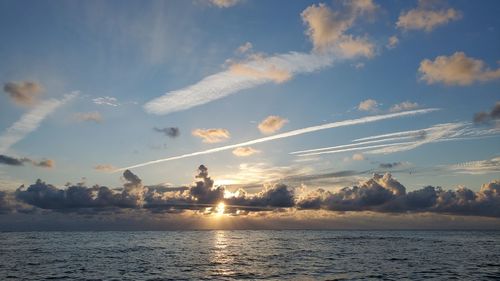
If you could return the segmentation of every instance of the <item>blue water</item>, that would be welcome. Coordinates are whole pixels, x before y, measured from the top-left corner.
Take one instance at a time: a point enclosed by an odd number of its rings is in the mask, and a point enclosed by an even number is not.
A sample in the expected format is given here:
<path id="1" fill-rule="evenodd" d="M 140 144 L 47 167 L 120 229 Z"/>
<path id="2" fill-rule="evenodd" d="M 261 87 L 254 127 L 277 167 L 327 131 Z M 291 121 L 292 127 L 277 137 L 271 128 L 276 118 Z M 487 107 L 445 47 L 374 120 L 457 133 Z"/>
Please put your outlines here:
<path id="1" fill-rule="evenodd" d="M 290 280 L 399 280 L 403 279 L 418 280 L 500 280 L 500 232 L 474 231 L 178 231 L 162 232 L 10 232 L 0 233 L 0 280 L 205 280 L 239 280 L 243 279 Z"/>

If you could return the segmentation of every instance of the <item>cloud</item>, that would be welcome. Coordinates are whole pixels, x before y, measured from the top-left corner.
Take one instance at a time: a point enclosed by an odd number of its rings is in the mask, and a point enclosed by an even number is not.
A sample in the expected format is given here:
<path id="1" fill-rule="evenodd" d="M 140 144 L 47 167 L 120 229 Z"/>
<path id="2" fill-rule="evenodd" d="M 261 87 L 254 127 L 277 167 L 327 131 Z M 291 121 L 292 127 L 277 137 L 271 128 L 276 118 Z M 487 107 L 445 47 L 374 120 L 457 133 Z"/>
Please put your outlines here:
<path id="1" fill-rule="evenodd" d="M 279 116 L 278 116 L 273 115 L 269 116 L 259 123 L 258 128 L 262 134 L 270 134 L 274 133 L 282 128 L 288 121 L 288 120 L 283 118 Z"/>
<path id="2" fill-rule="evenodd" d="M 379 164 L 379 168 L 386 169 L 390 169 L 402 166 L 403 165 L 405 164 L 401 162 L 393 162 L 391 163 L 381 163 Z"/>
<path id="3" fill-rule="evenodd" d="M 473 161 L 456 164 L 447 166 L 446 169 L 453 172 L 461 174 L 465 174 L 480 175 L 485 174 L 500 173 L 500 157 L 493 157 L 495 158 L 485 160 Z"/>
<path id="4" fill-rule="evenodd" d="M 154 131 L 162 133 L 167 136 L 171 138 L 175 138 L 179 136 L 180 135 L 180 131 L 178 127 L 172 127 L 158 128 L 156 127 L 152 129 L 154 130 Z"/>
<path id="5" fill-rule="evenodd" d="M 352 155 L 352 160 L 359 161 L 365 160 L 365 158 L 363 154 L 359 153 L 356 153 Z"/>
<path id="6" fill-rule="evenodd" d="M 250 56 L 244 61 L 230 64 L 227 70 L 207 76 L 200 81 L 189 86 L 169 92 L 146 103 L 143 108 L 149 113 L 161 115 L 184 110 L 220 99 L 244 90 L 272 82 L 281 83 L 290 79 L 296 74 L 309 73 L 331 66 L 335 60 L 346 59 L 361 56 L 370 57 L 374 55 L 375 46 L 364 37 L 355 37 L 345 33 L 353 24 L 355 19 L 361 16 L 370 14 L 377 8 L 372 1 L 367 0 L 363 1 L 354 1 L 346 2 L 345 11 L 333 12 L 323 4 L 313 5 L 304 10 L 301 15 L 304 21 L 308 26 L 308 33 L 315 49 L 310 53 L 291 52 L 267 56 L 261 55 Z M 324 19 L 322 15 L 327 15 Z"/>
<path id="7" fill-rule="evenodd" d="M 74 114 L 74 116 L 77 121 L 84 122 L 90 122 L 101 123 L 103 120 L 102 115 L 98 112 L 81 112 L 83 113 L 78 113 Z"/>
<path id="8" fill-rule="evenodd" d="M 483 123 L 488 123 L 492 121 L 500 120 L 500 101 L 497 101 L 494 106 L 490 112 L 480 112 L 475 114 L 473 119 L 474 123 L 478 124 Z"/>
<path id="9" fill-rule="evenodd" d="M 423 60 L 420 64 L 419 71 L 421 74 L 421 79 L 430 84 L 442 83 L 446 85 L 452 85 L 467 86 L 479 81 L 483 82 L 498 79 L 500 78 L 500 68 L 493 70 L 489 69 L 482 60 L 468 57 L 462 52 L 456 52 L 450 56 L 437 56 L 434 61 L 427 59 Z"/>
<path id="10" fill-rule="evenodd" d="M 260 153 L 260 151 L 252 148 L 253 147 L 239 147 L 235 149 L 231 152 L 236 156 L 241 157 L 245 157 L 250 156 L 255 154 Z"/>
<path id="11" fill-rule="evenodd" d="M 209 0 L 211 4 L 218 7 L 219 8 L 228 8 L 234 6 L 242 1 L 240 0 Z"/>
<path id="12" fill-rule="evenodd" d="M 292 78 L 292 74 L 288 71 L 284 69 L 280 69 L 273 65 L 269 65 L 257 68 L 254 67 L 247 64 L 237 63 L 230 65 L 229 70 L 233 75 L 246 77 L 260 79 L 271 80 L 276 83 L 282 83 L 287 81 Z"/>
<path id="13" fill-rule="evenodd" d="M 13 166 L 22 166 L 26 163 L 32 164 L 33 166 L 47 168 L 52 168 L 56 165 L 54 160 L 46 159 L 40 161 L 36 161 L 25 157 L 26 158 L 16 158 L 5 155 L 0 155 L 0 164 L 3 164 Z"/>
<path id="14" fill-rule="evenodd" d="M 384 175 L 375 174 L 372 178 L 362 183 L 358 186 L 346 187 L 336 192 L 317 190 L 304 197 L 296 203 L 297 207 L 303 209 L 323 209 L 335 211 L 368 211 L 393 213 L 414 212 L 428 212 L 461 215 L 470 215 L 500 217 L 500 205 L 500 181 L 493 181 L 482 186 L 478 193 L 463 187 L 453 191 L 446 191 L 439 187 L 428 186 L 407 193 L 405 187 L 393 178 L 388 172 Z"/>
<path id="15" fill-rule="evenodd" d="M 119 101 L 114 97 L 105 96 L 103 97 L 99 97 L 92 99 L 93 103 L 99 105 L 104 105 L 111 106 L 115 107 L 120 105 L 121 104 L 117 102 Z"/>
<path id="16" fill-rule="evenodd" d="M 39 94 L 42 92 L 43 88 L 39 83 L 31 81 L 23 81 L 19 82 L 8 82 L 4 84 L 4 91 L 9 94 L 12 101 L 18 105 L 25 106 L 32 106 L 36 104 L 38 100 Z"/>
<path id="17" fill-rule="evenodd" d="M 23 115 L 23 116 L 5 131 L 0 135 L 0 153 L 4 153 L 13 145 L 24 138 L 30 133 L 38 128 L 43 120 L 50 114 L 58 108 L 77 96 L 77 93 L 74 93 L 65 95 L 61 100 L 54 99 L 50 99 L 42 102 Z"/>
<path id="18" fill-rule="evenodd" d="M 215 128 L 213 129 L 196 129 L 192 131 L 192 135 L 197 137 L 202 138 L 204 143 L 216 143 L 224 141 L 230 138 L 230 134 L 228 130 L 219 128 Z"/>
<path id="19" fill-rule="evenodd" d="M 419 104 L 415 102 L 406 101 L 404 102 L 400 103 L 392 106 L 389 111 L 392 112 L 397 112 L 402 111 L 411 110 L 415 109 L 419 107 Z"/>
<path id="20" fill-rule="evenodd" d="M 365 154 L 387 154 L 404 151 L 411 150 L 426 144 L 447 141 L 456 141 L 470 139 L 481 138 L 493 136 L 500 134 L 500 128 L 486 129 L 473 127 L 471 123 L 461 122 L 456 123 L 450 123 L 438 124 L 428 128 L 420 130 L 411 130 L 367 137 L 353 140 L 352 143 L 334 146 L 311 149 L 291 152 L 290 154 L 297 155 L 301 157 L 305 157 L 326 154 L 333 154 L 353 151 L 366 150 Z"/>
<path id="21" fill-rule="evenodd" d="M 228 193 L 224 186 L 215 186 L 206 166 L 200 164 L 193 184 L 185 188 L 167 188 L 155 186 L 148 187 L 143 185 L 140 178 L 127 169 L 123 174 L 125 181 L 122 188 L 111 189 L 107 187 L 97 185 L 89 187 L 82 184 L 68 185 L 64 188 L 58 188 L 39 180 L 27 187 L 22 186 L 13 193 L 0 192 L 0 209 L 4 212 L 13 212 L 20 206 L 50 210 L 66 213 L 71 212 L 89 214 L 100 212 L 115 213 L 124 209 L 147 210 L 153 213 L 178 213 L 184 210 L 195 210 L 202 214 L 211 214 L 220 201 L 226 204 L 226 213 L 236 215 L 262 211 L 279 210 L 283 208 L 312 209 L 322 209 L 332 211 L 368 211 L 386 213 L 426 212 L 461 215 L 500 217 L 500 180 L 495 180 L 483 185 L 477 193 L 462 186 L 455 191 L 444 190 L 440 187 L 427 186 L 410 192 L 389 173 L 383 175 L 375 174 L 370 178 L 361 182 L 357 185 L 345 187 L 337 191 L 328 191 L 323 189 L 305 190 L 298 194 L 297 189 L 282 183 L 264 185 L 260 192 L 249 194 L 243 189 Z M 340 173 L 339 176 L 352 173 Z"/>
<path id="22" fill-rule="evenodd" d="M 295 130 L 279 134 L 256 139 L 236 144 L 224 146 L 196 152 L 160 159 L 146 162 L 134 165 L 124 168 L 117 169 L 116 171 L 121 171 L 134 168 L 142 167 L 168 161 L 172 161 L 185 158 L 214 153 L 222 151 L 234 149 L 238 147 L 248 146 L 260 143 L 272 141 L 318 131 L 322 130 L 367 123 L 406 116 L 411 116 L 433 112 L 439 110 L 435 108 L 427 108 L 429 109 L 424 109 L 402 112 L 371 116 L 355 119 L 341 121 L 319 125 Z"/>
<path id="23" fill-rule="evenodd" d="M 252 43 L 248 42 L 245 43 L 237 48 L 237 52 L 241 54 L 243 54 L 249 52 L 253 47 Z"/>
<path id="24" fill-rule="evenodd" d="M 393 49 L 399 44 L 399 40 L 397 36 L 390 36 L 388 40 L 388 44 L 385 46 L 389 49 Z"/>
<path id="25" fill-rule="evenodd" d="M 162 115 L 184 110 L 210 102 L 236 93 L 242 90 L 251 88 L 271 82 L 278 82 L 283 81 L 298 73 L 309 73 L 331 65 L 333 62 L 333 57 L 319 54 L 314 54 L 291 52 L 290 53 L 273 55 L 273 56 L 253 58 L 239 63 L 231 71 L 231 66 L 226 70 L 206 77 L 194 84 L 178 90 L 168 92 L 164 95 L 148 102 L 144 105 L 144 109 L 149 113 Z"/>
<path id="26" fill-rule="evenodd" d="M 95 166 L 94 169 L 101 172 L 111 172 L 115 170 L 117 168 L 112 165 L 108 164 L 99 164 Z"/>
<path id="27" fill-rule="evenodd" d="M 357 18 L 375 11 L 377 7 L 372 1 L 350 1 L 345 3 L 343 11 L 332 11 L 329 7 L 322 3 L 318 5 L 314 4 L 305 9 L 301 14 L 302 20 L 308 27 L 307 34 L 313 44 L 315 51 L 322 52 L 337 52 L 343 56 L 349 58 L 359 56 L 372 57 L 374 54 L 374 45 L 365 38 L 356 38 L 351 35 L 346 34 L 346 31 L 351 28 Z"/>
<path id="28" fill-rule="evenodd" d="M 412 9 L 405 12 L 401 13 L 396 24 L 397 27 L 404 30 L 424 30 L 427 32 L 433 31 L 432 30 L 437 27 L 446 24 L 449 22 L 458 20 L 462 18 L 461 12 L 455 9 L 451 8 L 440 8 L 432 5 L 432 1 L 420 0 L 418 4 L 417 8 Z"/>
<path id="29" fill-rule="evenodd" d="M 377 110 L 378 106 L 379 105 L 377 101 L 372 99 L 368 99 L 363 101 L 358 105 L 358 110 L 363 111 L 373 111 Z"/>

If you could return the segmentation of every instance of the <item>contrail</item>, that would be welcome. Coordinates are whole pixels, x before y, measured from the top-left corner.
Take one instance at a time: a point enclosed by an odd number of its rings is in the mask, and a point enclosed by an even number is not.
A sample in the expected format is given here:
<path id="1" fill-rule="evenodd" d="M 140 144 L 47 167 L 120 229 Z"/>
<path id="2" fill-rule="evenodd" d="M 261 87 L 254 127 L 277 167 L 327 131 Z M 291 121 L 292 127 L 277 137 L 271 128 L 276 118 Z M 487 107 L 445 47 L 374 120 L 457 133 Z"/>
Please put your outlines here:
<path id="1" fill-rule="evenodd" d="M 55 99 L 51 99 L 44 101 L 25 114 L 2 134 L 0 136 L 0 153 L 6 152 L 10 147 L 27 136 L 28 134 L 37 129 L 45 118 L 59 107 L 66 103 L 78 95 L 77 91 L 72 93 L 64 95 L 64 96 L 61 100 Z"/>
<path id="2" fill-rule="evenodd" d="M 422 109 L 403 112 L 370 116 L 366 117 L 335 122 L 299 129 L 275 135 L 252 140 L 236 144 L 219 147 L 172 157 L 155 160 L 142 163 L 114 170 L 114 172 L 119 172 L 128 169 L 136 168 L 164 162 L 176 160 L 195 156 L 208 154 L 233 149 L 238 147 L 251 145 L 275 140 L 304 134 L 322 130 L 346 126 L 368 123 L 383 120 L 407 116 L 430 113 L 439 110 L 438 108 L 429 108 L 427 109 Z"/>
<path id="3" fill-rule="evenodd" d="M 358 147 L 341 149 L 332 150 L 315 152 L 307 153 L 297 155 L 300 157 L 311 156 L 316 155 L 327 154 L 331 154 L 344 152 L 353 151 L 364 150 L 378 148 L 390 147 L 394 146 L 407 145 L 415 144 L 417 142 L 401 142 L 397 143 L 394 143 L 377 145 L 367 146 Z"/>

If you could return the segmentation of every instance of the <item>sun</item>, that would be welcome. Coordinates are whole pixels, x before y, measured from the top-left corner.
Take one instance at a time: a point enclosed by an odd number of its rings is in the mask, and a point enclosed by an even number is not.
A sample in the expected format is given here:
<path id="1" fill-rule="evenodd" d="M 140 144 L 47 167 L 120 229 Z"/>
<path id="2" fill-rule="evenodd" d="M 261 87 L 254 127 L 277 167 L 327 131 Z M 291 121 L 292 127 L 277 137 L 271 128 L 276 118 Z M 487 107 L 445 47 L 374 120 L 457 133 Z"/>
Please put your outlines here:
<path id="1" fill-rule="evenodd" d="M 224 202 L 219 202 L 216 208 L 216 215 L 220 215 L 224 214 L 225 209 L 225 205 Z"/>

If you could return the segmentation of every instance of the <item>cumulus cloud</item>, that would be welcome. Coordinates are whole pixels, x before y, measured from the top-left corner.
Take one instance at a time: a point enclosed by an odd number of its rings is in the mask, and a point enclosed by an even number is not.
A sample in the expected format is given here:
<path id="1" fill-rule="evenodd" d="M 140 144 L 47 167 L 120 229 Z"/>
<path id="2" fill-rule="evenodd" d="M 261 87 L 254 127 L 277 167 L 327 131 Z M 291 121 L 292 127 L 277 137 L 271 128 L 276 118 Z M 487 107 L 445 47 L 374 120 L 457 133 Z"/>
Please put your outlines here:
<path id="1" fill-rule="evenodd" d="M 494 106 L 491 110 L 490 112 L 480 112 L 475 114 L 473 119 L 474 123 L 478 124 L 483 123 L 488 123 L 492 121 L 500 120 L 500 101 L 497 101 Z"/>
<path id="2" fill-rule="evenodd" d="M 104 105 L 111 106 L 115 107 L 120 105 L 115 97 L 103 96 L 105 97 L 99 97 L 92 99 L 93 103 L 99 105 Z"/>
<path id="3" fill-rule="evenodd" d="M 44 159 L 40 161 L 36 161 L 29 158 L 23 157 L 25 158 L 18 158 L 12 157 L 5 155 L 1 155 L 0 153 L 0 164 L 2 164 L 12 166 L 22 166 L 26 163 L 34 165 L 32 166 L 47 168 L 53 168 L 55 165 L 55 161 L 53 160 L 48 159 Z"/>
<path id="4" fill-rule="evenodd" d="M 162 133 L 166 136 L 170 137 L 171 138 L 175 138 L 179 136 L 180 134 L 180 129 L 177 127 L 172 127 L 158 128 L 157 127 L 153 128 L 154 131 Z"/>
<path id="5" fill-rule="evenodd" d="M 424 30 L 428 32 L 439 26 L 449 23 L 449 22 L 458 20 L 462 18 L 461 12 L 455 9 L 451 8 L 439 7 L 435 5 L 436 1 L 420 0 L 419 1 L 417 8 L 411 9 L 405 12 L 401 13 L 396 24 L 397 27 L 404 30 Z"/>
<path id="6" fill-rule="evenodd" d="M 404 102 L 400 103 L 392 106 L 389 111 L 392 112 L 397 112 L 402 111 L 411 110 L 415 109 L 419 107 L 419 104 L 415 102 L 406 101 Z"/>
<path id="7" fill-rule="evenodd" d="M 228 8 L 234 6 L 242 1 L 240 0 L 209 0 L 211 4 L 220 8 Z"/>
<path id="8" fill-rule="evenodd" d="M 270 134 L 274 133 L 282 128 L 288 121 L 288 120 L 279 116 L 272 115 L 270 116 L 269 116 L 259 123 L 258 128 L 262 134 Z"/>
<path id="9" fill-rule="evenodd" d="M 245 43 L 237 48 L 237 52 L 243 54 L 249 52 L 253 47 L 252 43 L 248 42 Z"/>
<path id="10" fill-rule="evenodd" d="M 472 84 L 479 81 L 483 82 L 493 80 L 500 79 L 500 68 L 493 70 L 489 69 L 482 60 L 469 57 L 468 58 L 464 52 L 456 52 L 450 56 L 438 56 L 432 61 L 428 59 L 423 60 L 420 64 L 419 71 L 421 74 L 421 79 L 429 84 L 442 83 L 446 85 L 455 85 L 464 86 Z"/>
<path id="11" fill-rule="evenodd" d="M 392 49 L 396 47 L 399 43 L 399 40 L 397 36 L 390 36 L 388 40 L 388 44 L 385 46 L 389 49 Z"/>
<path id="12" fill-rule="evenodd" d="M 229 193 L 224 186 L 215 186 L 214 181 L 209 175 L 207 166 L 200 165 L 195 176 L 195 181 L 190 187 L 173 188 L 154 186 L 146 187 L 138 176 L 127 170 L 122 174 L 125 181 L 122 188 L 112 188 L 96 185 L 89 188 L 82 183 L 75 185 L 68 184 L 62 189 L 38 180 L 28 187 L 22 186 L 13 193 L 0 192 L 0 212 L 12 212 L 20 206 L 64 212 L 73 212 L 89 214 L 93 212 L 114 211 L 118 212 L 122 209 L 137 209 L 148 210 L 155 213 L 162 212 L 177 213 L 186 210 L 194 210 L 206 215 L 215 211 L 215 206 L 221 202 L 226 204 L 226 214 L 246 214 L 253 212 L 275 210 L 283 208 L 312 209 L 321 209 L 333 211 L 368 211 L 388 213 L 426 212 L 450 214 L 500 217 L 500 181 L 496 180 L 483 185 L 477 193 L 462 186 L 454 191 L 444 190 L 440 187 L 427 186 L 410 192 L 389 173 L 382 175 L 374 174 L 372 178 L 361 182 L 357 185 L 345 187 L 337 191 L 329 191 L 322 189 L 309 190 L 298 194 L 296 189 L 282 183 L 264 185 L 261 191 L 251 194 L 242 189 Z"/>
<path id="13" fill-rule="evenodd" d="M 99 164 L 95 166 L 94 169 L 101 172 L 111 172 L 115 170 L 117 168 L 110 164 Z"/>
<path id="14" fill-rule="evenodd" d="M 363 154 L 359 153 L 356 153 L 352 155 L 352 160 L 359 161 L 365 160 L 365 158 Z"/>
<path id="15" fill-rule="evenodd" d="M 4 84 L 4 91 L 8 94 L 12 101 L 18 105 L 25 106 L 32 106 L 36 104 L 38 100 L 39 95 L 43 90 L 42 86 L 38 83 L 33 81 L 22 81 L 18 82 L 8 82 Z"/>
<path id="16" fill-rule="evenodd" d="M 347 30 L 352 27 L 356 19 L 363 15 L 373 13 L 377 7 L 372 1 L 351 1 L 345 2 L 344 11 L 334 11 L 326 5 L 322 3 L 318 5 L 314 4 L 305 9 L 301 14 L 302 20 L 308 27 L 307 34 L 313 44 L 315 51 L 322 52 L 337 52 L 345 57 L 354 57 L 359 56 L 372 57 L 374 54 L 374 46 L 367 38 L 355 37 L 346 33 Z"/>
<path id="17" fill-rule="evenodd" d="M 378 107 L 379 103 L 376 100 L 372 99 L 368 99 L 363 101 L 358 105 L 358 110 L 363 111 L 374 111 L 378 109 Z"/>
<path id="18" fill-rule="evenodd" d="M 235 149 L 231 152 L 236 156 L 241 157 L 245 157 L 253 155 L 259 153 L 260 151 L 255 149 L 251 147 L 239 147 Z"/>
<path id="19" fill-rule="evenodd" d="M 91 122 L 100 123 L 104 120 L 103 119 L 102 115 L 98 112 L 80 112 L 82 113 L 78 113 L 74 114 L 74 118 L 78 121 L 83 122 Z"/>
<path id="20" fill-rule="evenodd" d="M 50 114 L 58 108 L 77 96 L 77 93 L 72 93 L 64 96 L 62 100 L 50 99 L 40 103 L 22 116 L 22 117 L 0 135 L 0 153 L 4 153 L 13 145 L 24 138 L 30 133 L 38 128 L 43 120 Z"/>
<path id="21" fill-rule="evenodd" d="M 388 173 L 384 175 L 375 174 L 372 178 L 362 183 L 358 186 L 346 187 L 336 192 L 331 192 L 323 190 L 317 190 L 302 198 L 296 204 L 298 208 L 307 209 L 324 209 L 336 211 L 368 211 L 398 213 L 403 212 L 430 212 L 463 215 L 471 215 L 499 217 L 500 213 L 500 181 L 496 180 L 482 186 L 478 192 L 462 187 L 454 191 L 444 190 L 440 187 L 427 186 L 411 192 L 406 192 L 406 188 Z"/>
<path id="22" fill-rule="evenodd" d="M 224 141 L 230 138 L 230 134 L 228 130 L 220 128 L 214 128 L 212 129 L 196 129 L 192 131 L 192 135 L 203 139 L 203 142 L 208 143 L 216 143 Z"/>

